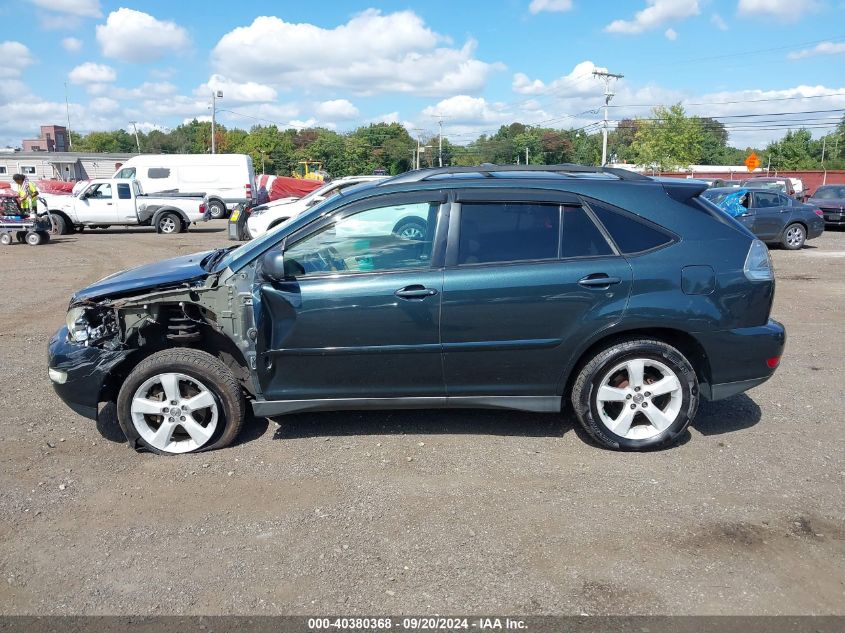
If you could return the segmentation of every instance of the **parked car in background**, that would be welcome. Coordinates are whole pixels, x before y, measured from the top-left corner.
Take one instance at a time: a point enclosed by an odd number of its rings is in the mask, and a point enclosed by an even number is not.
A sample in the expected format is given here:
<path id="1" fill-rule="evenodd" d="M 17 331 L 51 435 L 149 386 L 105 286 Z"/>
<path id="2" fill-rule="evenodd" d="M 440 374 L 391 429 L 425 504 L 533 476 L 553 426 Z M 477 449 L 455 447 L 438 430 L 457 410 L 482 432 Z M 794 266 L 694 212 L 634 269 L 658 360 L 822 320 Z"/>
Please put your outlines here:
<path id="1" fill-rule="evenodd" d="M 774 189 L 779 191 L 790 197 L 795 198 L 795 190 L 791 179 L 787 177 L 754 177 L 742 181 L 741 186 L 747 188 L 770 189 Z"/>
<path id="2" fill-rule="evenodd" d="M 697 413 L 699 399 L 718 400 L 749 390 L 772 377 L 786 344 L 784 326 L 769 318 L 776 286 L 769 251 L 746 228 L 700 197 L 707 185 L 682 181 L 662 182 L 622 169 L 566 166 L 484 166 L 418 170 L 326 199 L 283 226 L 237 248 L 188 255 L 112 275 L 74 294 L 65 321 L 49 344 L 49 374 L 58 395 L 76 412 L 97 419 L 99 402 L 116 402 L 117 418 L 131 447 L 158 453 L 186 453 L 228 446 L 240 432 L 248 403 L 256 416 L 273 417 L 300 411 L 417 408 L 492 408 L 554 413 L 570 407 L 585 430 L 603 447 L 628 450 L 656 449 L 678 442 Z M 424 219 L 423 234 L 407 238 L 389 230 L 410 214 Z"/>
<path id="3" fill-rule="evenodd" d="M 821 185 L 815 192 L 812 197 L 807 200 L 807 203 L 818 208 L 822 211 L 824 221 L 827 226 L 831 226 L 838 227 L 845 226 L 845 185 Z"/>
<path id="4" fill-rule="evenodd" d="M 47 195 L 42 197 L 50 212 L 56 233 L 63 234 L 87 227 L 96 228 L 107 228 L 113 225 L 128 226 L 154 226 L 159 233 L 177 233 L 187 230 L 190 224 L 209 219 L 205 197 L 185 194 L 146 194 L 137 179 L 92 179 L 74 195 Z"/>
<path id="5" fill-rule="evenodd" d="M 777 188 L 751 189 L 746 187 L 734 188 L 712 188 L 703 193 L 703 197 L 712 202 L 730 214 L 767 244 L 777 243 L 792 251 L 802 248 L 806 240 L 813 239 L 821 235 L 825 229 L 821 211 L 817 207 L 802 203 L 781 193 Z"/>
<path id="6" fill-rule="evenodd" d="M 794 177 L 790 177 L 789 180 L 791 181 L 794 191 L 794 197 L 801 202 L 806 202 L 807 197 L 808 197 L 806 189 L 803 182 L 800 178 Z"/>
<path id="7" fill-rule="evenodd" d="M 289 219 L 296 217 L 307 209 L 336 195 L 349 188 L 363 183 L 384 180 L 386 176 L 361 175 L 337 178 L 300 198 L 286 198 L 262 204 L 251 209 L 246 224 L 250 238 L 256 238 L 273 229 Z"/>
<path id="8" fill-rule="evenodd" d="M 223 218 L 238 204 L 249 205 L 255 192 L 255 180 L 252 157 L 245 154 L 160 154 L 156 155 L 138 155 L 127 160 L 115 174 L 114 178 L 134 178 L 140 182 L 145 192 L 152 193 L 164 192 L 201 193 L 207 197 L 209 210 L 213 218 Z"/>

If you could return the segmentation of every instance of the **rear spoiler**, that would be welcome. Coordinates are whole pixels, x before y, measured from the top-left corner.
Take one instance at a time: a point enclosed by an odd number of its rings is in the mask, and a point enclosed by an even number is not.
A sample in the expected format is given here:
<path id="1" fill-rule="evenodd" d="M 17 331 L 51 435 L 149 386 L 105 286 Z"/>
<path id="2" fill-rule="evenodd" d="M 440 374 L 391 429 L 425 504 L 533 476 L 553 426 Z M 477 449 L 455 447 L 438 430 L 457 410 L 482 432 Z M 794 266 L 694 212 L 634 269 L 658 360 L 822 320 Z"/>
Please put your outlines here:
<path id="1" fill-rule="evenodd" d="M 677 182 L 669 182 L 665 180 L 662 181 L 663 188 L 670 197 L 680 202 L 686 202 L 691 199 L 698 196 L 709 188 L 708 183 L 696 182 L 692 182 L 677 178 Z"/>

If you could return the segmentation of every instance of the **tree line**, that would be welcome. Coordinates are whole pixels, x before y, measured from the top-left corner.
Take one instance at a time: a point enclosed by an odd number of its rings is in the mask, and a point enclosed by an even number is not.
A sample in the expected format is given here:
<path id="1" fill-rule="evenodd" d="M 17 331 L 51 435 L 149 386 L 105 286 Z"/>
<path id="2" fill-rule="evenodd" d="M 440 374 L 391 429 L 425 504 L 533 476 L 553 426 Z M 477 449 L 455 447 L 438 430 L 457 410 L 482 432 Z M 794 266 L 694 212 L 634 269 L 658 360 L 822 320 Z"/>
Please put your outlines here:
<path id="1" fill-rule="evenodd" d="M 649 117 L 624 119 L 608 132 L 608 155 L 610 161 L 643 165 L 654 170 L 666 171 L 693 165 L 739 165 L 751 151 L 755 151 L 764 166 L 782 170 L 827 168 L 840 169 L 845 167 L 845 117 L 834 131 L 818 139 L 813 139 L 810 130 L 799 127 L 788 130 L 783 137 L 761 148 L 735 148 L 728 144 L 728 128 L 717 119 L 687 115 L 680 103 L 672 106 L 654 108 Z M 300 160 L 319 161 L 332 176 L 368 174 L 379 168 L 393 175 L 414 168 L 418 141 L 420 145 L 419 162 L 422 167 L 438 166 L 440 159 L 440 139 L 436 136 L 417 140 L 399 123 L 376 123 L 343 133 L 324 128 L 280 129 L 274 125 L 257 125 L 247 130 L 216 125 L 216 151 L 223 153 L 245 153 L 252 157 L 257 172 L 290 176 Z M 515 122 L 501 127 L 492 135 L 483 134 L 466 144 L 453 144 L 445 133 L 442 142 L 442 165 L 503 164 L 519 163 L 540 164 L 573 163 L 596 165 L 601 161 L 602 131 L 596 124 L 572 130 L 533 126 Z M 73 149 L 78 151 L 134 153 L 139 143 L 142 153 L 208 153 L 211 145 L 211 123 L 194 120 L 167 131 L 155 130 L 135 136 L 124 130 L 92 132 L 82 135 L 71 131 Z"/>

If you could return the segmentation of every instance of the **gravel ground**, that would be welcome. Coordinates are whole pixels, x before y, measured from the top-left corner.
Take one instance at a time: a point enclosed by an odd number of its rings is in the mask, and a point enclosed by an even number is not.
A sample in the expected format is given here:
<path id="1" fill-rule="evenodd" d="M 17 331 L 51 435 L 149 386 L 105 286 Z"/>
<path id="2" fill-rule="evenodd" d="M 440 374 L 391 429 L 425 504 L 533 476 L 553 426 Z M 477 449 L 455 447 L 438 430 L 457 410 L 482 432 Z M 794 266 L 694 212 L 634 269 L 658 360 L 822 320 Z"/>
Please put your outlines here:
<path id="1" fill-rule="evenodd" d="M 682 445 L 656 453 L 621 454 L 591 446 L 566 416 L 503 412 L 457 411 L 301 414 L 276 422 L 251 420 L 238 446 L 208 454 L 171 459 L 131 452 L 112 425 L 97 425 L 72 413 L 54 394 L 45 373 L 47 339 L 62 323 L 71 292 L 118 269 L 228 243 L 222 220 L 181 235 L 163 237 L 146 230 L 85 231 L 36 248 L 17 244 L 0 249 L 3 297 L 0 309 L 0 612 L 4 614 L 252 614 L 483 613 L 546 614 L 845 614 L 845 467 L 841 397 L 845 318 L 845 232 L 828 232 L 801 252 L 773 251 L 779 281 L 774 316 L 785 323 L 790 337 L 782 367 L 771 381 L 745 395 L 703 406 Z"/>

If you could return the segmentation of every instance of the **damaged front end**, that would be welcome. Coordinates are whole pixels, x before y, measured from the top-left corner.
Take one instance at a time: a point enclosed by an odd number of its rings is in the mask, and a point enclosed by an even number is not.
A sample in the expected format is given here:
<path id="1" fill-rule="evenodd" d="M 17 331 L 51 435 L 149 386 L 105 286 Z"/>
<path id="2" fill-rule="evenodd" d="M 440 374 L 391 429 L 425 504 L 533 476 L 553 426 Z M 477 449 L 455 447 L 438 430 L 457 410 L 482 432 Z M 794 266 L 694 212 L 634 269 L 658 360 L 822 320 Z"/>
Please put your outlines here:
<path id="1" fill-rule="evenodd" d="M 49 348 L 49 374 L 55 390 L 68 406 L 81 415 L 96 420 L 100 403 L 114 401 L 127 375 L 141 360 L 161 350 L 177 347 L 197 348 L 216 356 L 231 368 L 247 396 L 257 394 L 252 370 L 255 366 L 255 333 L 250 269 L 235 273 L 225 270 L 177 281 L 173 279 L 147 287 L 138 287 L 136 274 L 119 288 L 111 279 L 108 292 L 81 291 L 72 300 L 67 313 L 66 325 L 52 337 Z"/>

